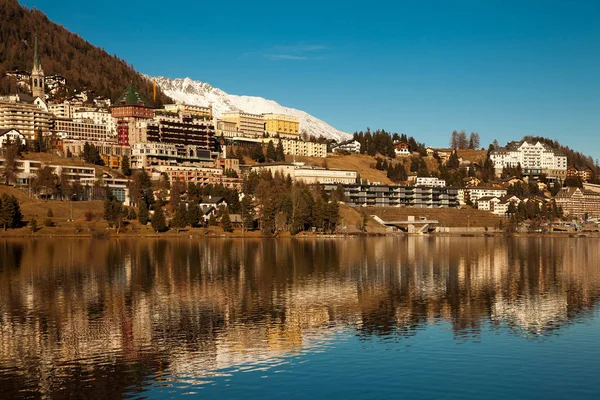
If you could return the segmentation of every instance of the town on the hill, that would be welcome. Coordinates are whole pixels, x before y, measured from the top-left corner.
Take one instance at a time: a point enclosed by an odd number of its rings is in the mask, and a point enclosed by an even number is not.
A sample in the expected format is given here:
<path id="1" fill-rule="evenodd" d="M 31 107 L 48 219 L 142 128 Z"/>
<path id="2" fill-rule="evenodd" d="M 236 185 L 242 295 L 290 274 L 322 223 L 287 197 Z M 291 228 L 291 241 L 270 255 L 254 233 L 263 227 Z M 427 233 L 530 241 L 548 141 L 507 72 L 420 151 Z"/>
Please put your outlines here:
<path id="1" fill-rule="evenodd" d="M 600 216 L 600 192 L 598 163 L 578 153 L 561 151 L 560 146 L 543 138 L 526 138 L 500 147 L 497 142 L 483 150 L 478 133 L 453 132 L 449 148 L 431 148 L 409 136 L 381 131 L 356 132 L 353 138 L 342 142 L 306 134 L 297 117 L 275 114 L 256 115 L 240 111 L 228 112 L 216 119 L 209 104 L 205 107 L 168 103 L 157 109 L 131 83 L 118 99 L 99 98 L 83 91 L 69 98 L 57 97 L 55 88 L 64 83 L 64 77 L 45 76 L 38 53 L 36 39 L 32 71 L 18 71 L 19 92 L 0 97 L 0 168 L 4 188 L 0 203 L 0 223 L 4 229 L 22 227 L 26 222 L 33 233 L 40 229 L 36 217 L 45 217 L 36 211 L 24 218 L 17 194 L 44 202 L 48 210 L 42 225 L 53 227 L 53 203 L 103 201 L 103 219 L 118 232 L 137 225 L 156 232 L 217 225 L 228 232 L 238 229 L 271 235 L 283 232 L 348 233 L 349 221 L 356 221 L 350 230 L 366 231 L 369 224 L 406 230 L 409 225 L 393 220 L 394 212 L 379 213 L 378 209 L 401 208 L 416 217 L 429 209 L 475 209 L 498 218 L 478 228 L 512 232 L 526 230 L 537 232 L 566 229 L 564 221 L 570 221 L 574 230 L 596 225 Z M 451 227 L 427 218 L 426 231 L 448 232 Z M 98 218 L 91 210 L 83 216 L 88 223 Z M 478 226 L 469 215 L 461 224 Z"/>

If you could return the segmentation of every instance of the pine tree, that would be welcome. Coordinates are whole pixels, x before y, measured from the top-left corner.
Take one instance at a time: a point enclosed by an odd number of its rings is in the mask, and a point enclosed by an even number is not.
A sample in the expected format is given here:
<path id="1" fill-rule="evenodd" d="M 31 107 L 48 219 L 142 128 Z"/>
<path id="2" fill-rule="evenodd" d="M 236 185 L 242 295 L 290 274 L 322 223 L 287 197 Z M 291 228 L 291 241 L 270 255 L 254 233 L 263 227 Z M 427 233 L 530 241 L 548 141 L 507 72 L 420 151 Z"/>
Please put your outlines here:
<path id="1" fill-rule="evenodd" d="M 229 213 L 227 209 L 227 207 L 223 207 L 223 209 L 221 219 L 221 225 L 224 231 L 227 232 L 233 232 L 233 228 Z"/>
<path id="2" fill-rule="evenodd" d="M 143 225 L 147 225 L 147 224 L 149 220 L 149 215 L 148 208 L 145 201 L 141 201 L 139 207 L 138 217 L 138 221 Z"/>
<path id="3" fill-rule="evenodd" d="M 280 139 L 278 142 L 276 149 L 276 162 L 285 161 L 285 155 L 283 145 L 283 141 Z"/>
<path id="4" fill-rule="evenodd" d="M 214 213 L 211 213 L 210 217 L 209 218 L 208 225 L 211 226 L 215 226 L 217 225 L 217 221 Z"/>
<path id="5" fill-rule="evenodd" d="M 193 201 L 188 204 L 186 218 L 187 224 L 192 227 L 198 227 L 198 226 L 200 222 L 201 215 L 201 211 L 199 206 L 197 202 Z"/>
<path id="6" fill-rule="evenodd" d="M 261 145 L 259 144 L 257 145 L 255 145 L 253 150 L 252 157 L 256 162 L 261 163 L 265 162 L 265 158 L 263 150 Z"/>
<path id="7" fill-rule="evenodd" d="M 275 161 L 277 158 L 277 154 L 272 140 L 269 140 L 267 147 L 267 150 L 266 155 L 267 161 Z"/>
<path id="8" fill-rule="evenodd" d="M 255 211 L 253 206 L 252 201 L 249 195 L 244 194 L 242 199 L 241 204 L 242 224 L 243 230 L 248 230 L 253 229 L 254 225 Z"/>
<path id="9" fill-rule="evenodd" d="M 0 223 L 5 231 L 9 228 L 17 228 L 21 226 L 22 222 L 22 214 L 20 208 L 19 202 L 15 196 L 9 195 L 4 192 L 0 198 Z"/>
<path id="10" fill-rule="evenodd" d="M 177 233 L 179 233 L 179 231 L 187 226 L 187 209 L 185 203 L 181 202 L 177 207 L 173 218 L 170 223 L 171 227 L 176 229 Z"/>
<path id="11" fill-rule="evenodd" d="M 123 174 L 128 177 L 132 174 L 129 158 L 126 154 L 122 158 L 121 165 L 121 169 Z"/>
<path id="12" fill-rule="evenodd" d="M 165 217 L 163 211 L 161 207 L 155 207 L 154 214 L 152 217 L 151 222 L 152 227 L 157 233 L 162 232 L 164 232 L 168 230 L 168 228 L 166 224 Z"/>

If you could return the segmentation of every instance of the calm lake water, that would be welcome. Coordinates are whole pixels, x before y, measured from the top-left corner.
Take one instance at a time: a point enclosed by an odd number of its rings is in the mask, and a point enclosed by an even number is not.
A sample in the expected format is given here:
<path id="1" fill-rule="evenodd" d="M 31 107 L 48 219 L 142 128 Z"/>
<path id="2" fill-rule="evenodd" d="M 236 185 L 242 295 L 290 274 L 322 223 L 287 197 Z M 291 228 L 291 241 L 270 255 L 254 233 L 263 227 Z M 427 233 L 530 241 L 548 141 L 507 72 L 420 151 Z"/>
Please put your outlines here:
<path id="1" fill-rule="evenodd" d="M 600 399 L 600 240 L 584 238 L 398 238 L 308 240 L 79 240 L 72 239 L 0 240 L 0 398 L 170 398 L 188 395 L 192 398 L 389 398 Z"/>

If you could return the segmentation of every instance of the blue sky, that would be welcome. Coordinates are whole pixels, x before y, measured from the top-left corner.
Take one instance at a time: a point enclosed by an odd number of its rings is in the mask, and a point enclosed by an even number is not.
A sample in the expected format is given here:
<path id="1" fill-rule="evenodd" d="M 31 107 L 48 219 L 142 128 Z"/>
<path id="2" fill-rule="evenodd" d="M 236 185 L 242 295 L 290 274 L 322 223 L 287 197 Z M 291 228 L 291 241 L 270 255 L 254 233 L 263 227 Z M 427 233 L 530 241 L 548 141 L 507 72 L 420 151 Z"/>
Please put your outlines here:
<path id="1" fill-rule="evenodd" d="M 509 0 L 378 2 L 333 1 L 273 2 L 203 2 L 188 0 L 173 2 L 142 0 L 88 2 L 65 0 L 21 0 L 21 4 L 41 9 L 54 21 L 81 35 L 91 43 L 125 59 L 143 73 L 173 77 L 189 77 L 207 82 L 230 93 L 263 96 L 288 106 L 302 109 L 347 132 L 371 127 L 406 133 L 429 145 L 446 146 L 452 130 L 478 131 L 486 145 L 496 138 L 502 143 L 530 134 L 544 135 L 600 159 L 600 1 L 513 1 Z"/>

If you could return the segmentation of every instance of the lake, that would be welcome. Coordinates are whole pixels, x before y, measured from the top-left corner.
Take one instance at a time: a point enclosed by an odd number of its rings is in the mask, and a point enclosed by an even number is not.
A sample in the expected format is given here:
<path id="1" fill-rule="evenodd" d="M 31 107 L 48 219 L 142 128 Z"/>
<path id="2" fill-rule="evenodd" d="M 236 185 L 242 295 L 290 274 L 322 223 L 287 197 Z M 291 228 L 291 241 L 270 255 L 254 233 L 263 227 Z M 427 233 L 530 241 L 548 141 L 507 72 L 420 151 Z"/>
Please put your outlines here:
<path id="1" fill-rule="evenodd" d="M 513 238 L 389 237 L 334 239 L 184 239 L 150 240 L 0 239 L 0 398 L 150 398 L 296 398 L 541 399 L 599 399 L 600 391 L 600 240 L 589 238 Z"/>

